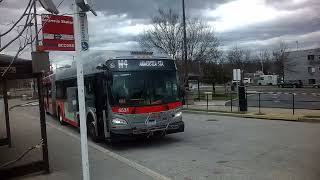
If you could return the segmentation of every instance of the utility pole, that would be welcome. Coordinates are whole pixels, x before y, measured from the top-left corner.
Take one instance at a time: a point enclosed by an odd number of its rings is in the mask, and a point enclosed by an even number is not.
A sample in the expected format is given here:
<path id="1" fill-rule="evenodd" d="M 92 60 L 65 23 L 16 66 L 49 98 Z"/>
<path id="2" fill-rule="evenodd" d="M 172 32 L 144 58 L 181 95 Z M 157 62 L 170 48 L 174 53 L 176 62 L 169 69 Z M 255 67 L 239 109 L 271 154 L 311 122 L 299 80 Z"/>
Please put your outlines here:
<path id="1" fill-rule="evenodd" d="M 184 50 L 184 65 L 185 73 L 184 71 L 185 75 L 185 81 L 186 81 L 188 77 L 187 78 L 188 73 L 187 54 L 188 56 L 187 51 L 187 43 L 186 26 L 185 11 L 185 0 L 182 0 L 183 16 L 183 30 L 184 38 L 183 42 Z"/>
<path id="2" fill-rule="evenodd" d="M 32 35 L 33 37 L 32 32 L 32 27 L 30 25 L 29 29 L 30 31 L 30 35 L 31 45 L 30 43 L 31 48 L 31 52 L 35 51 L 34 50 L 32 40 Z"/>
<path id="3" fill-rule="evenodd" d="M 37 48 L 39 44 L 38 45 L 39 41 L 38 32 L 37 19 L 36 8 L 36 4 L 37 0 L 35 0 L 33 4 L 33 9 L 34 13 L 33 14 L 34 20 L 35 36 L 35 47 L 34 49 L 32 48 L 32 53 L 33 51 L 33 50 L 37 51 Z M 37 80 L 33 79 L 33 97 L 36 97 L 37 94 L 36 89 L 36 85 L 35 87 L 36 81 Z M 32 30 L 30 27 L 31 37 L 32 35 Z M 31 48 L 33 45 L 31 42 L 31 44 Z M 32 41 L 32 36 L 31 39 Z"/>
<path id="4" fill-rule="evenodd" d="M 36 7 L 36 3 L 37 1 L 35 0 L 33 5 L 34 7 L 34 21 L 35 35 L 35 48 L 37 52 L 37 48 L 39 45 L 39 40 L 38 33 L 37 18 Z"/>

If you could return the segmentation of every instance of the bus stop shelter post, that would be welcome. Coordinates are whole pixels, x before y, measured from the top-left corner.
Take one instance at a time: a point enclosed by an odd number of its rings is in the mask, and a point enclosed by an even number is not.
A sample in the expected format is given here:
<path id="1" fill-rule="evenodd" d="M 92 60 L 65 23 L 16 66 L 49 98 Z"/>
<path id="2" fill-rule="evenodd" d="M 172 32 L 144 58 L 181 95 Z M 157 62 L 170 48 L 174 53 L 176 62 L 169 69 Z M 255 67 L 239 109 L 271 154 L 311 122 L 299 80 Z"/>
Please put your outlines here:
<path id="1" fill-rule="evenodd" d="M 6 140 L 9 147 L 13 146 L 12 145 L 11 140 L 11 133 L 9 117 L 8 103 L 7 86 L 7 81 L 5 80 L 3 80 L 3 93 L 4 103 L 5 113 L 4 111 L 5 115 L 6 129 L 6 136 L 7 134 Z"/>
<path id="2" fill-rule="evenodd" d="M 43 90 L 41 81 L 42 77 L 42 75 L 40 74 L 38 75 L 37 76 L 37 80 L 38 94 L 39 102 L 40 118 L 41 136 L 43 143 L 42 150 L 44 165 L 45 165 L 44 169 L 46 173 L 48 173 L 50 172 L 49 167 L 48 147 L 47 142 L 46 122 L 45 115 L 44 104 Z"/>

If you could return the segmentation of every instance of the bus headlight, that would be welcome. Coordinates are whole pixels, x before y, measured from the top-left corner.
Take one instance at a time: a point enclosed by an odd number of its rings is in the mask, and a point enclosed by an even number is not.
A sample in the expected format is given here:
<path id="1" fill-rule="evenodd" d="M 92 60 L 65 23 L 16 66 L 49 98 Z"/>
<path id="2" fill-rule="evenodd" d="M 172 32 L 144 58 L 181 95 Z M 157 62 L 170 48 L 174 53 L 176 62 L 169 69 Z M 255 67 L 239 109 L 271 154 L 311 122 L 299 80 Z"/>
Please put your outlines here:
<path id="1" fill-rule="evenodd" d="M 118 118 L 114 118 L 113 120 L 112 118 L 112 124 L 117 125 L 127 125 L 128 124 L 126 120 Z"/>
<path id="2" fill-rule="evenodd" d="M 182 112 L 180 111 L 175 113 L 175 117 L 180 117 L 182 114 Z"/>

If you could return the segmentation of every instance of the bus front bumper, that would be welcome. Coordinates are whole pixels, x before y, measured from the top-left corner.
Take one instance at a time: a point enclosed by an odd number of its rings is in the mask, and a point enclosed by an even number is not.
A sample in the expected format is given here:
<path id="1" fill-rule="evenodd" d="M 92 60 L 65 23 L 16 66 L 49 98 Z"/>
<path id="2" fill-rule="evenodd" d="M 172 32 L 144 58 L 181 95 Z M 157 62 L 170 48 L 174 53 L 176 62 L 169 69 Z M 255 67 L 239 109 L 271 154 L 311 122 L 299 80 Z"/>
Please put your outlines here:
<path id="1" fill-rule="evenodd" d="M 167 126 L 169 127 L 163 126 L 158 126 L 147 128 L 139 129 L 135 128 L 131 129 L 111 129 L 111 136 L 112 138 L 129 139 L 133 137 L 135 137 L 148 136 L 158 134 L 170 134 L 175 133 L 184 132 L 184 124 L 183 120 L 178 122 L 171 123 Z"/>

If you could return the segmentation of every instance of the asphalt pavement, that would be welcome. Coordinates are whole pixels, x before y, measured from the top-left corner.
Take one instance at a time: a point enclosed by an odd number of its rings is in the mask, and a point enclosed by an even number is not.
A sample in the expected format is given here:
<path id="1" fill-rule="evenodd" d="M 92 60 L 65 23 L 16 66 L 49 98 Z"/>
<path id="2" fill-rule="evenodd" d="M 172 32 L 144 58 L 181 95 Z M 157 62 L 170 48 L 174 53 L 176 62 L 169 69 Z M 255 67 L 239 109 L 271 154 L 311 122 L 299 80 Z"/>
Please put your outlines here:
<path id="1" fill-rule="evenodd" d="M 91 171 L 93 179 L 137 179 L 151 179 L 150 177 L 129 167 L 130 172 L 126 171 L 129 166 L 120 162 L 111 154 L 113 153 L 167 177 L 174 179 L 190 180 L 197 179 L 252 179 L 257 180 L 282 179 L 299 179 L 318 180 L 320 176 L 320 160 L 318 155 L 320 151 L 320 141 L 313 141 L 320 136 L 320 124 L 296 122 L 276 121 L 270 121 L 210 115 L 184 113 L 183 118 L 186 125 L 185 133 L 174 134 L 158 139 L 138 140 L 111 145 L 104 142 L 96 143 L 89 142 L 97 147 L 89 151 Z M 75 128 L 68 126 L 61 126 L 52 116 L 47 116 L 50 159 L 53 171 L 60 175 L 55 177 L 61 180 L 60 176 L 70 179 L 81 179 L 81 173 L 79 161 L 80 155 L 80 150 L 73 147 L 79 147 L 79 134 Z M 19 107 L 18 111 L 26 116 L 36 116 L 35 111 L 28 109 L 32 107 Z M 108 152 L 103 156 L 103 149 Z"/>
<path id="2" fill-rule="evenodd" d="M 161 140 L 144 142 L 138 142 L 124 143 L 115 147 L 110 147 L 102 143 L 103 147 L 110 149 L 128 158 L 140 163 L 165 175 L 174 179 L 253 179 L 257 180 L 272 179 L 319 179 L 320 175 L 320 170 L 318 154 L 320 150 L 320 143 L 314 140 L 320 133 L 320 124 L 297 123 L 278 121 L 268 121 L 209 115 L 189 114 L 183 114 L 186 125 L 186 133 L 170 135 Z"/>

